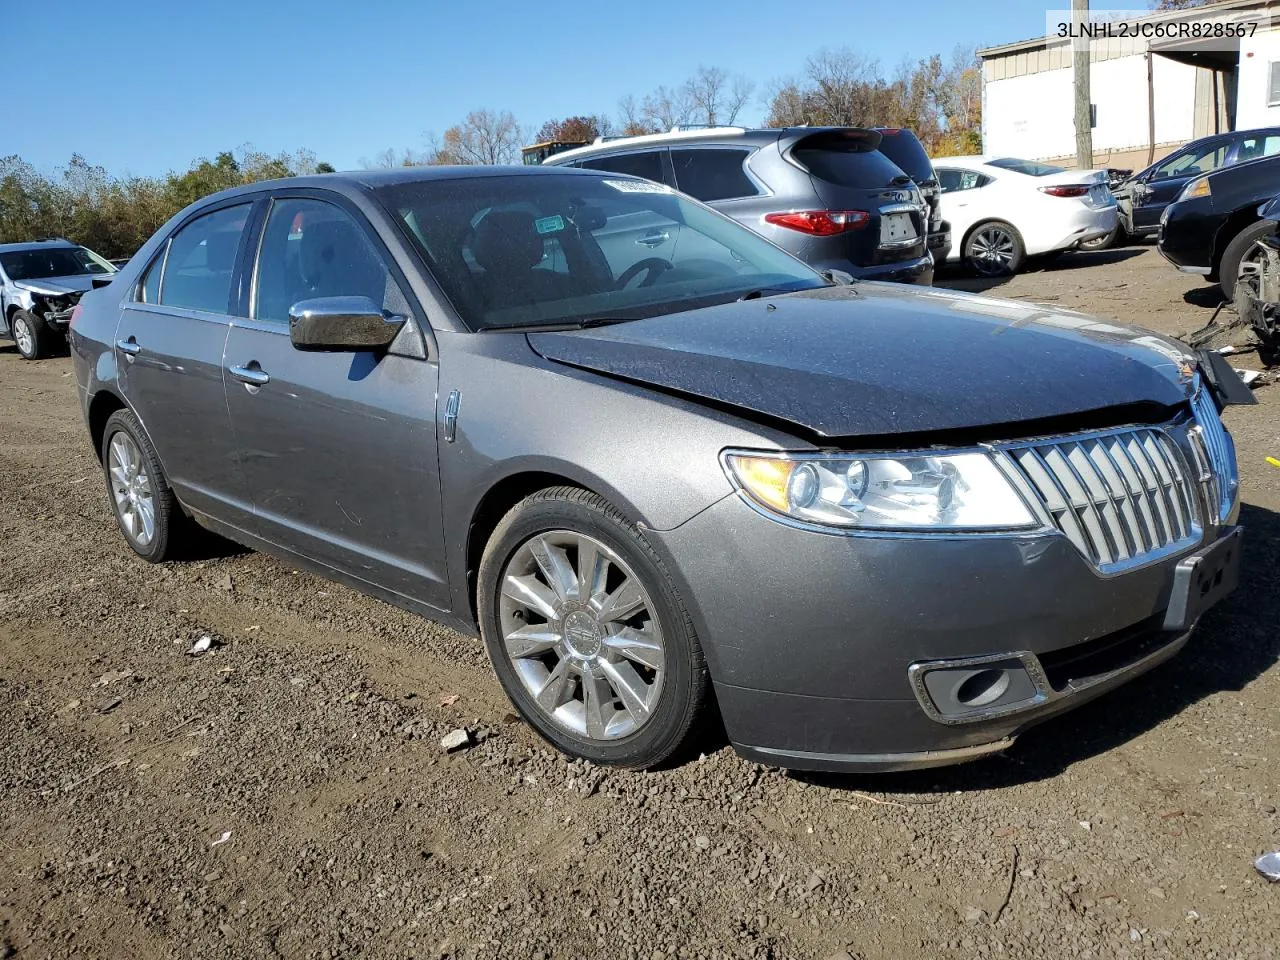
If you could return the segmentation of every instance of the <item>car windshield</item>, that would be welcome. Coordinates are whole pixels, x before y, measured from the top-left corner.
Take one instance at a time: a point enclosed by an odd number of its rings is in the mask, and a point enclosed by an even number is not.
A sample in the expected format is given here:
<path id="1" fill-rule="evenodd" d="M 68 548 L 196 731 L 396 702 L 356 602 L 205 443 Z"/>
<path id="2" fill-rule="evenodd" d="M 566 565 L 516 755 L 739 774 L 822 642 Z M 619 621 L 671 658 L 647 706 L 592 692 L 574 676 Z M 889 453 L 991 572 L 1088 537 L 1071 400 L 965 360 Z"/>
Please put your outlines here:
<path id="1" fill-rule="evenodd" d="M 44 247 L 0 253 L 0 264 L 8 278 L 15 281 L 46 279 L 50 278 L 113 273 L 117 269 L 85 247 Z"/>
<path id="2" fill-rule="evenodd" d="M 1014 158 L 999 158 L 988 161 L 988 165 L 1005 169 L 1036 177 L 1065 172 L 1066 168 L 1058 166 Z"/>
<path id="3" fill-rule="evenodd" d="M 737 223 L 661 185 L 637 179 L 548 172 L 543 175 L 475 177 L 418 181 L 380 188 L 375 192 L 396 217 L 464 321 L 474 330 L 515 327 L 569 325 L 588 320 L 645 318 L 733 301 L 753 292 L 761 295 L 813 288 L 828 284 L 818 273 Z"/>

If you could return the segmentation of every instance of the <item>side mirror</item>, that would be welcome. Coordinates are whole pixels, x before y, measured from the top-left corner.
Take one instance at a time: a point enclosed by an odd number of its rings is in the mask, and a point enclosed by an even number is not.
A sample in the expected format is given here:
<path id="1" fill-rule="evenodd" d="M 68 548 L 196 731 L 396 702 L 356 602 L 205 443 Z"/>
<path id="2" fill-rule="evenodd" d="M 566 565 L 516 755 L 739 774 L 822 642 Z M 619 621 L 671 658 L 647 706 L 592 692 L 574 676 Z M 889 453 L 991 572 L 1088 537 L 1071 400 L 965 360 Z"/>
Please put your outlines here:
<path id="1" fill-rule="evenodd" d="M 297 350 L 338 352 L 386 350 L 407 320 L 403 317 L 386 315 L 370 298 L 363 296 L 341 296 L 302 300 L 290 307 L 290 339 Z"/>

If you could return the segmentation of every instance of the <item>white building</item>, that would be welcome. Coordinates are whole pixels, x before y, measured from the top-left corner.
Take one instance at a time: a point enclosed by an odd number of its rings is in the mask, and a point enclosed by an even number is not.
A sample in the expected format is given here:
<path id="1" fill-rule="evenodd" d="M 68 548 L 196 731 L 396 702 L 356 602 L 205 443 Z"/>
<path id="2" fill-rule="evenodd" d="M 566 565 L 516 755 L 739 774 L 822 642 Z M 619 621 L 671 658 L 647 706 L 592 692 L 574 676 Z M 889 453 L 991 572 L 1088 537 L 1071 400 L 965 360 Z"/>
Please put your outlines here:
<path id="1" fill-rule="evenodd" d="M 1187 41 L 1117 37 L 1090 41 L 1090 87 L 1094 113 L 1093 144 L 1095 165 L 1140 168 L 1190 140 L 1218 132 L 1280 124 L 1280 0 L 1227 0 L 1185 14 L 1157 13 L 1130 24 L 1210 13 L 1219 20 L 1257 26 L 1252 35 L 1233 41 L 1216 40 L 1211 50 Z M 1070 43 L 1042 37 L 978 51 L 984 67 L 983 138 L 984 153 L 1075 163 L 1073 55 Z"/>

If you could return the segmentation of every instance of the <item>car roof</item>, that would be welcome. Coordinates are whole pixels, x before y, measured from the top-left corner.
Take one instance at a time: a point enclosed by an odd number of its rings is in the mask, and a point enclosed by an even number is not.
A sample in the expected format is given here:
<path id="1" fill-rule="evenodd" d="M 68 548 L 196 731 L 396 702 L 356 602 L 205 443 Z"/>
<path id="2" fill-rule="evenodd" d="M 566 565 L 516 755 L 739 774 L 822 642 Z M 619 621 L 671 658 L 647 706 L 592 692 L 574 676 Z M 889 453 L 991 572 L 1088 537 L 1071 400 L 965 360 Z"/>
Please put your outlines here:
<path id="1" fill-rule="evenodd" d="M 55 248 L 75 248 L 79 246 L 66 239 L 55 238 L 30 241 L 16 242 L 0 244 L 0 253 L 9 252 L 19 252 Z"/>
<path id="2" fill-rule="evenodd" d="M 753 128 L 735 127 L 719 127 L 682 130 L 677 128 L 669 132 L 623 137 L 600 141 L 586 146 L 558 153 L 544 161 L 544 166 L 561 166 L 576 159 L 651 147 L 678 146 L 691 144 L 759 147 L 771 143 L 831 132 L 860 131 L 877 136 L 875 146 L 879 144 L 880 131 L 873 128 L 844 126 L 814 126 L 808 127 Z"/>

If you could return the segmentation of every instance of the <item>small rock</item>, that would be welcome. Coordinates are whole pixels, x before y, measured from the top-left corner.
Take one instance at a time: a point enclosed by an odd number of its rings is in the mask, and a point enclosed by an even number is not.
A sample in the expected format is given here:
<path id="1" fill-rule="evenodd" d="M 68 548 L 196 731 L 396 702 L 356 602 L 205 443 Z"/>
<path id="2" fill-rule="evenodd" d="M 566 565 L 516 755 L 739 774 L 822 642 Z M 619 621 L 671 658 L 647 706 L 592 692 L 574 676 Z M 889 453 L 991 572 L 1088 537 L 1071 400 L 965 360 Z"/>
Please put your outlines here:
<path id="1" fill-rule="evenodd" d="M 217 584 L 220 588 L 226 591 L 234 591 L 234 582 L 232 577 L 230 574 L 226 574 L 220 578 Z"/>
<path id="2" fill-rule="evenodd" d="M 105 714 L 110 712 L 118 707 L 122 704 L 122 699 L 118 697 L 99 702 L 95 707 L 96 711 L 101 714 Z"/>
<path id="3" fill-rule="evenodd" d="M 1129 933 L 1129 937 L 1131 941 L 1136 943 L 1141 941 L 1142 937 L 1141 933 L 1136 929 L 1130 927 Z"/>
<path id="4" fill-rule="evenodd" d="M 299 687 L 305 685 L 308 681 L 303 677 L 292 677 L 289 682 L 292 686 Z"/>
<path id="5" fill-rule="evenodd" d="M 701 850 L 706 850 L 710 848 L 711 844 L 710 839 L 704 835 L 700 835 L 695 838 L 695 846 Z"/>
<path id="6" fill-rule="evenodd" d="M 965 908 L 963 916 L 965 924 L 976 924 L 982 922 L 985 917 L 985 911 L 980 908 L 970 906 Z"/>
<path id="7" fill-rule="evenodd" d="M 1083 829 L 1087 831 L 1091 831 L 1091 824 L 1089 821 L 1081 820 L 1078 825 Z"/>
<path id="8" fill-rule="evenodd" d="M 464 728 L 459 728 L 452 731 L 440 740 L 440 744 L 442 749 L 446 752 L 451 753 L 471 746 L 471 737 L 469 732 Z"/>
<path id="9" fill-rule="evenodd" d="M 187 652 L 189 656 L 198 657 L 202 655 L 220 644 L 212 634 L 208 633 L 203 633 L 196 637 L 192 645 Z"/>

